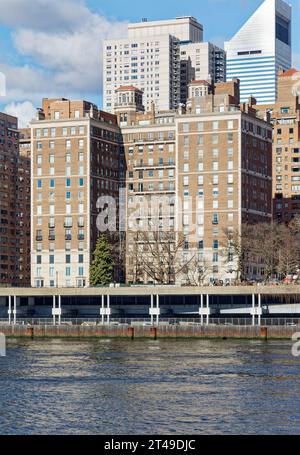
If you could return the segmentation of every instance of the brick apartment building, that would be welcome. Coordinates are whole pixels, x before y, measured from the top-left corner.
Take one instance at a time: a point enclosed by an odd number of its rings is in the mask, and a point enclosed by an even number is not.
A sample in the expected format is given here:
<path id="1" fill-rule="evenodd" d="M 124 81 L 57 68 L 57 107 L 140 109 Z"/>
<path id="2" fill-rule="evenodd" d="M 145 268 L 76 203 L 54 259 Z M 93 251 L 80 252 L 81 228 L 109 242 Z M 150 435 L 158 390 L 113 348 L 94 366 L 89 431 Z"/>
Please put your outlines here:
<path id="1" fill-rule="evenodd" d="M 6 114 L 0 113 L 0 286 L 25 286 L 30 284 L 30 247 L 29 243 L 30 235 L 30 156 L 19 150 L 19 137 L 18 122 L 16 118 Z"/>
<path id="2" fill-rule="evenodd" d="M 239 104 L 239 80 L 228 83 L 219 83 L 215 87 L 206 81 L 195 81 L 190 85 L 187 106 L 176 111 L 143 113 L 140 90 L 130 87 L 122 87 L 118 90 L 115 108 L 120 122 L 124 143 L 126 162 L 126 189 L 128 229 L 127 234 L 126 269 L 128 281 L 154 282 L 144 271 L 137 277 L 136 257 L 150 250 L 140 239 L 137 251 L 134 246 L 134 233 L 149 228 L 154 224 L 160 230 L 173 231 L 175 236 L 183 232 L 184 240 L 180 261 L 190 262 L 192 256 L 197 258 L 197 263 L 207 268 L 206 281 L 222 280 L 229 282 L 234 279 L 235 258 L 226 248 L 228 231 L 240 230 L 243 223 L 271 222 L 272 167 L 272 127 L 265 119 L 258 116 L 254 99 L 250 99 L 248 104 Z M 260 278 L 263 266 L 250 263 L 247 271 L 250 278 Z M 174 277 L 174 282 L 186 283 L 186 276 Z M 157 200 L 154 210 L 150 203 L 153 198 Z"/>
<path id="3" fill-rule="evenodd" d="M 259 106 L 263 111 L 269 110 L 273 128 L 273 212 L 274 220 L 281 222 L 288 222 L 294 217 L 300 215 L 300 97 L 300 72 L 295 69 L 291 69 L 285 72 L 280 72 L 278 78 L 278 96 L 275 104 Z"/>
<path id="4" fill-rule="evenodd" d="M 31 283 L 33 287 L 74 286 L 80 287 L 89 285 L 89 269 L 96 241 L 98 237 L 97 218 L 99 211 L 97 203 L 99 197 L 105 195 L 112 196 L 117 202 L 119 195 L 119 185 L 122 160 L 120 156 L 120 131 L 114 116 L 98 110 L 95 105 L 84 101 L 70 101 L 66 99 L 44 99 L 42 109 L 38 111 L 37 119 L 31 123 L 32 155 L 31 250 Z"/>

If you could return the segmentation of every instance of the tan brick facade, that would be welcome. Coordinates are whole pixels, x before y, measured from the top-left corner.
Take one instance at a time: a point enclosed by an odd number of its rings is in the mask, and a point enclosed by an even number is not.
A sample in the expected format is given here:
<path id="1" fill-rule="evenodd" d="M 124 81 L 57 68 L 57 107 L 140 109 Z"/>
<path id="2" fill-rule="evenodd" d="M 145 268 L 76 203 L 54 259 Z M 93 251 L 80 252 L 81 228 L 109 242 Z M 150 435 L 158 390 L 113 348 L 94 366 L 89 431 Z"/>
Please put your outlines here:
<path id="1" fill-rule="evenodd" d="M 273 105 L 258 106 L 263 111 L 269 110 L 273 126 L 273 214 L 274 220 L 281 222 L 288 222 L 295 216 L 300 215 L 300 103 L 299 99 L 300 93 L 300 72 L 293 69 L 280 73 L 278 79 L 278 97 L 277 102 Z"/>
<path id="2" fill-rule="evenodd" d="M 207 264 L 207 281 L 221 280 L 230 282 L 234 278 L 233 273 L 235 266 L 225 250 L 225 231 L 241 229 L 242 223 L 253 223 L 271 220 L 272 152 L 272 127 L 257 115 L 252 105 L 239 105 L 239 94 L 238 81 L 212 87 L 205 81 L 194 81 L 190 87 L 190 96 L 186 110 L 144 114 L 128 115 L 129 121 L 122 123 L 127 172 L 126 177 L 128 231 L 148 229 L 155 218 L 160 229 L 183 233 L 185 238 L 182 260 L 188 262 L 190 257 L 194 256 Z M 136 281 L 134 246 L 127 234 L 127 280 L 132 282 Z M 137 220 L 134 225 L 131 215 L 139 210 L 138 206 L 157 196 L 161 198 L 161 207 L 154 211 L 135 216 Z M 249 264 L 248 271 L 249 277 L 260 277 L 260 268 L 255 264 Z M 120 104 L 118 114 L 121 119 L 123 112 Z M 186 278 L 182 277 L 175 280 L 184 283 Z M 147 277 L 143 277 L 138 281 L 147 281 Z"/>
<path id="3" fill-rule="evenodd" d="M 119 192 L 119 174 L 120 170 L 119 151 L 120 136 L 115 117 L 98 110 L 93 104 L 84 101 L 54 100 L 45 99 L 39 118 L 31 123 L 32 153 L 32 264 L 31 282 L 32 286 L 89 286 L 89 268 L 96 241 L 99 234 L 96 223 L 99 212 L 97 205 L 98 197 L 105 195 L 111 195 L 117 200 Z"/>

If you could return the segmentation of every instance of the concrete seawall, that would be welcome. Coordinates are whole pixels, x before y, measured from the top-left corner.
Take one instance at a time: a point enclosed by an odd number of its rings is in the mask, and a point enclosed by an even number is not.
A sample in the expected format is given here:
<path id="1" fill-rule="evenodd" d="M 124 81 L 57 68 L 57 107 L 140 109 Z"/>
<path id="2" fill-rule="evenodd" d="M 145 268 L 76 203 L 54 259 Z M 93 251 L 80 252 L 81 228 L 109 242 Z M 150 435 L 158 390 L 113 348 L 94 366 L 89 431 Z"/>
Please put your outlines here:
<path id="1" fill-rule="evenodd" d="M 5 325 L 0 327 L 0 332 L 9 337 L 46 338 L 48 337 L 53 338 L 57 337 L 62 338 L 90 338 L 94 337 L 103 338 L 126 338 L 130 339 L 139 338 L 150 338 L 154 339 L 159 338 L 190 338 L 223 339 L 291 339 L 293 334 L 300 331 L 300 327 L 274 326 L 269 327 L 247 326 L 201 326 L 197 325 L 182 326 L 178 325 L 153 327 L 149 326 L 135 326 L 121 325 L 115 326 L 111 325 L 87 326 L 52 326 L 48 325 L 32 326 L 11 326 Z"/>

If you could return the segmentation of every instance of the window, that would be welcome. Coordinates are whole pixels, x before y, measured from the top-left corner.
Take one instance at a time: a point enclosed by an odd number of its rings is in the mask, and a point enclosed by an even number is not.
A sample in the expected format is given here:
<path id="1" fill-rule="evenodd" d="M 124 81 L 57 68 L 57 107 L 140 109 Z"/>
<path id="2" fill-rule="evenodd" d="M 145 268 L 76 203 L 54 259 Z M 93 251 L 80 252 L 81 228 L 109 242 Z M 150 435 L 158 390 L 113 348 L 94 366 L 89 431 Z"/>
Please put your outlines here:
<path id="1" fill-rule="evenodd" d="M 233 129 L 233 120 L 231 120 L 227 122 L 227 129 Z"/>
<path id="2" fill-rule="evenodd" d="M 213 214 L 212 223 L 216 225 L 216 223 L 217 225 L 219 221 L 218 220 L 218 214 L 216 213 Z"/>
<path id="3" fill-rule="evenodd" d="M 219 257 L 218 253 L 213 253 L 213 262 L 218 262 L 219 261 Z"/>
<path id="4" fill-rule="evenodd" d="M 212 143 L 214 144 L 218 144 L 219 140 L 219 136 L 217 134 L 213 134 L 212 137 Z"/>
<path id="5" fill-rule="evenodd" d="M 50 188 L 55 188 L 55 181 L 56 180 L 52 179 L 50 181 Z"/>

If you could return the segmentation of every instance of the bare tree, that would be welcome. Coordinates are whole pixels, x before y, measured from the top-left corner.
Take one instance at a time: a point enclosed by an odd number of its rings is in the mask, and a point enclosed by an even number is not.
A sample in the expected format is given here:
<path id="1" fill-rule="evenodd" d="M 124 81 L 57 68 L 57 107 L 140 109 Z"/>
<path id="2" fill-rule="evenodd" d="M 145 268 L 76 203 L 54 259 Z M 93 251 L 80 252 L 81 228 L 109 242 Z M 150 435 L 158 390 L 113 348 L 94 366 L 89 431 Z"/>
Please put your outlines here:
<path id="1" fill-rule="evenodd" d="M 135 251 L 138 251 L 138 255 L 134 258 L 136 262 L 135 269 L 140 272 L 140 276 L 145 276 L 147 280 L 151 280 L 159 284 L 174 284 L 177 278 L 183 271 L 193 260 L 193 256 L 186 259 L 184 253 L 185 239 L 183 234 L 170 231 L 155 230 L 148 232 L 142 231 L 136 232 L 134 240 L 135 244 Z"/>
<path id="2" fill-rule="evenodd" d="M 203 286 L 205 282 L 206 277 L 211 272 L 211 268 L 206 258 L 204 256 L 201 260 L 197 253 L 189 263 L 185 265 L 182 272 L 187 284 L 191 286 Z"/>
<path id="3" fill-rule="evenodd" d="M 252 228 L 249 224 L 244 224 L 241 229 L 242 230 L 237 229 L 233 230 L 225 229 L 223 230 L 224 234 L 224 238 L 223 242 L 224 252 L 227 262 L 231 264 L 232 272 L 235 272 L 236 276 L 235 280 L 237 284 L 238 283 L 246 278 L 246 268 L 249 261 L 249 257 L 251 256 L 251 252 L 252 236 L 251 237 Z"/>
<path id="4" fill-rule="evenodd" d="M 253 225 L 251 248 L 251 251 L 254 257 L 259 258 L 260 256 L 264 271 L 264 282 L 269 282 L 272 276 L 278 273 L 280 251 L 282 259 L 283 259 L 283 253 L 285 234 L 285 226 L 274 222 L 272 223 L 262 223 Z M 282 265 L 284 265 L 285 260 L 282 260 Z M 286 256 L 287 261 L 289 261 Z"/>

